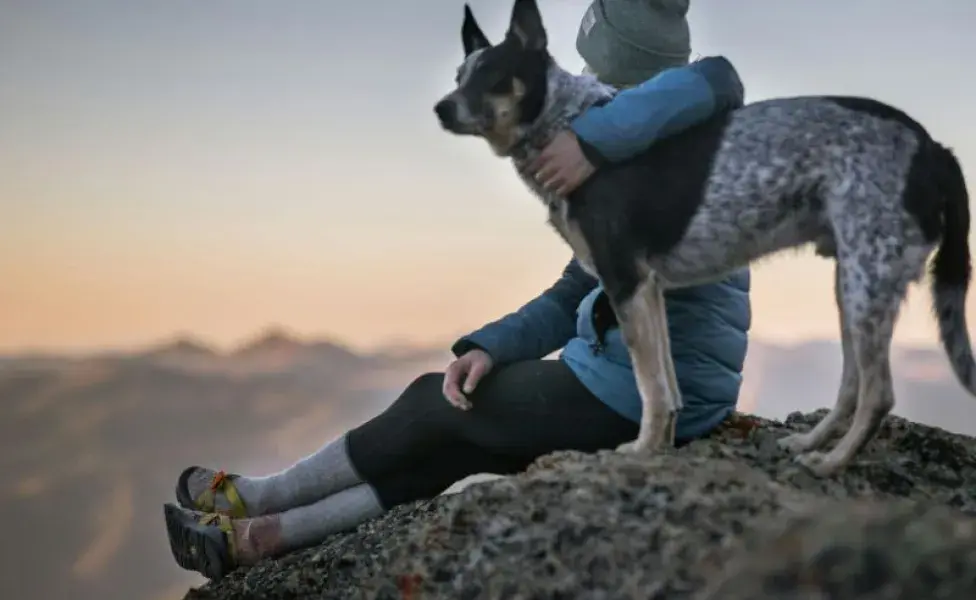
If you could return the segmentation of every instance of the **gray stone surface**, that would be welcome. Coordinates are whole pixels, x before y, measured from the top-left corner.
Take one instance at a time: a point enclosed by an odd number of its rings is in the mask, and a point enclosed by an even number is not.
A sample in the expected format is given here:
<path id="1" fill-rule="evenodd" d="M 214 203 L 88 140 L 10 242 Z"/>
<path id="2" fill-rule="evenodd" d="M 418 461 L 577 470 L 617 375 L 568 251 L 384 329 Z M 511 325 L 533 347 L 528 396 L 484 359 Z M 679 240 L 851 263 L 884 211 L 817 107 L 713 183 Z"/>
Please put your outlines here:
<path id="1" fill-rule="evenodd" d="M 316 547 L 233 573 L 221 582 L 190 591 L 186 598 L 235 599 L 420 598 L 793 600 L 976 599 L 976 440 L 891 417 L 854 466 L 836 477 L 821 480 L 805 472 L 774 442 L 791 431 L 808 429 L 824 412 L 806 415 L 794 414 L 784 423 L 741 416 L 712 437 L 660 455 L 587 454 L 564 452 L 543 457 L 523 475 L 471 485 L 460 493 L 401 508 Z"/>

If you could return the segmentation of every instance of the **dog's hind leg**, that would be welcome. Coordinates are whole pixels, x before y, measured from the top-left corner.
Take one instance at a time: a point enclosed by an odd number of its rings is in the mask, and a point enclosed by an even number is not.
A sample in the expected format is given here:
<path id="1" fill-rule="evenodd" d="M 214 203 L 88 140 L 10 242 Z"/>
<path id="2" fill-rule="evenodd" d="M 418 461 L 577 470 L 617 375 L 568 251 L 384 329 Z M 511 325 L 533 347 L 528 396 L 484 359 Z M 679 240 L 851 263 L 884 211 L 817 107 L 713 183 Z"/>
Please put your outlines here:
<path id="1" fill-rule="evenodd" d="M 860 238 L 861 245 L 856 252 L 839 254 L 842 303 L 858 371 L 858 385 L 857 402 L 851 426 L 833 449 L 828 452 L 809 452 L 797 456 L 797 461 L 819 476 L 827 476 L 845 468 L 876 434 L 895 403 L 890 363 L 890 346 L 895 323 L 909 284 L 920 276 L 930 248 L 917 245 L 904 246 L 905 240 L 897 238 L 871 239 Z"/>
<path id="2" fill-rule="evenodd" d="M 608 291 L 632 360 L 637 385 L 642 401 L 642 413 L 638 437 L 634 441 L 621 445 L 617 450 L 636 452 L 659 449 L 674 443 L 677 414 L 681 407 L 681 400 L 671 354 L 665 303 L 662 290 L 652 273 L 637 285 L 633 293 L 627 298 L 616 298 Z"/>
<path id="3" fill-rule="evenodd" d="M 843 365 L 840 386 L 835 404 L 827 415 L 809 432 L 792 434 L 779 440 L 780 447 L 797 454 L 815 450 L 823 446 L 837 429 L 849 421 L 856 408 L 859 382 L 857 361 L 852 340 L 851 329 L 846 319 L 843 299 L 841 294 L 842 286 L 841 262 L 835 263 L 835 300 L 838 312 L 841 334 L 843 358 Z"/>

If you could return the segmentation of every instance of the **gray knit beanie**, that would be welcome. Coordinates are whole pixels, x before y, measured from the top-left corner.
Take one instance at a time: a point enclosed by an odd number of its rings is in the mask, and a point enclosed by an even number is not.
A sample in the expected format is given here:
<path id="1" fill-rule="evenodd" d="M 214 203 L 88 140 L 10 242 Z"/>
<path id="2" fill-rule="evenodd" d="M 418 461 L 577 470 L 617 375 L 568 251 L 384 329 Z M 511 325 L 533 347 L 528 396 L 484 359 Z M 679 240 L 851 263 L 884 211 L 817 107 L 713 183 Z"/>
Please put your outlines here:
<path id="1" fill-rule="evenodd" d="M 619 87 L 636 85 L 652 77 L 664 69 L 687 64 L 690 56 L 690 33 L 686 18 L 690 0 L 593 0 L 584 16 L 579 29 L 576 44 L 577 50 L 586 63 L 589 70 L 603 82 Z"/>

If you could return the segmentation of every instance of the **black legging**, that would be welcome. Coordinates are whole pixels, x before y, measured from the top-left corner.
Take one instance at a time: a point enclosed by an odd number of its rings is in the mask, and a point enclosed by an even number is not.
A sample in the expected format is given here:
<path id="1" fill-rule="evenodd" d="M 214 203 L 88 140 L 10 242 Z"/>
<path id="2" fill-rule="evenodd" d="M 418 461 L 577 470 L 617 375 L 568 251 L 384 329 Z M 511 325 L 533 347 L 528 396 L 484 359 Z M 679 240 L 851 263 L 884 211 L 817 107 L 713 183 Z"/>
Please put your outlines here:
<path id="1" fill-rule="evenodd" d="M 350 459 L 365 481 L 371 483 L 386 508 L 415 500 L 432 498 L 463 478 L 477 473 L 512 474 L 523 470 L 538 457 L 559 450 L 593 451 L 613 448 L 636 437 L 639 426 L 614 412 L 589 392 L 565 364 L 557 360 L 533 360 L 504 365 L 483 378 L 470 398 L 473 408 L 465 412 L 449 404 L 442 394 L 443 373 L 428 373 L 413 381 L 386 411 L 348 433 Z"/>

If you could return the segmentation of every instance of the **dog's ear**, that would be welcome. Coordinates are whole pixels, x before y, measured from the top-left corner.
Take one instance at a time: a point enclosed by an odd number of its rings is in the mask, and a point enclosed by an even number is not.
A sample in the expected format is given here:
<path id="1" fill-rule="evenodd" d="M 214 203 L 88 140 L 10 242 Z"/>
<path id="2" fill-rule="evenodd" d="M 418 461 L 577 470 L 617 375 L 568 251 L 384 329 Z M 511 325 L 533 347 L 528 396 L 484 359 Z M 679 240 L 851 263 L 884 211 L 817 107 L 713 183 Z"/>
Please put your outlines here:
<path id="1" fill-rule="evenodd" d="M 489 41 L 482 31 L 475 18 L 468 4 L 464 5 L 464 18 L 461 32 L 464 51 L 466 56 L 477 50 L 491 46 Z"/>
<path id="2" fill-rule="evenodd" d="M 536 0 L 515 0 L 508 35 L 519 41 L 524 48 L 530 50 L 541 50 L 547 48 L 547 36 L 537 4 Z"/>

